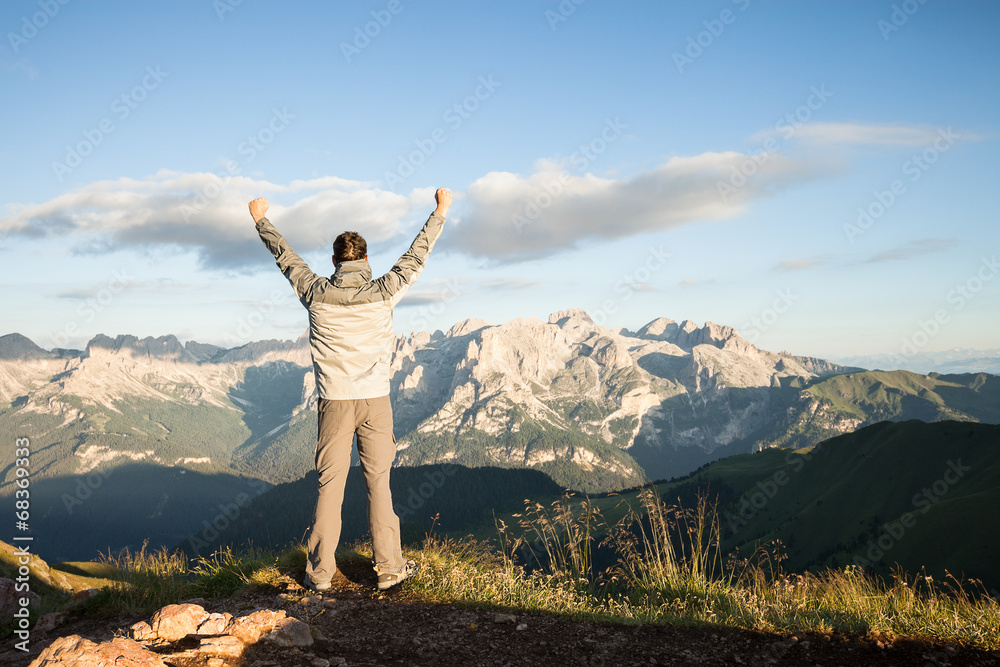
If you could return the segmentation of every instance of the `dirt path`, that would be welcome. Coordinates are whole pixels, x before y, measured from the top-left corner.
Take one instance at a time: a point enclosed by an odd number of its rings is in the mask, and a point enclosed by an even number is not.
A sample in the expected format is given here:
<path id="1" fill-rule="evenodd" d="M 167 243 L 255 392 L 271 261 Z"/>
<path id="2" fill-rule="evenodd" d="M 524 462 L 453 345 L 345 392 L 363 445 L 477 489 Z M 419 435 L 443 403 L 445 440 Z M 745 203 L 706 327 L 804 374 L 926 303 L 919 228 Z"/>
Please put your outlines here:
<path id="1" fill-rule="evenodd" d="M 204 605 L 209 610 L 241 614 L 259 606 L 282 610 L 310 623 L 318 640 L 309 648 L 281 648 L 266 642 L 256 643 L 245 655 L 245 667 L 325 667 L 329 665 L 441 665 L 445 666 L 556 665 L 789 665 L 859 665 L 1000 666 L 1000 654 L 935 643 L 900 641 L 879 645 L 876 639 L 859 637 L 810 635 L 791 637 L 722 628 L 605 625 L 544 615 L 510 614 L 506 610 L 476 609 L 420 601 L 406 584 L 384 594 L 374 592 L 375 577 L 369 566 L 345 564 L 333 583 L 333 590 L 318 597 L 292 584 L 285 593 L 249 593 L 234 599 Z M 77 633 L 99 642 L 125 632 L 137 618 L 98 621 L 75 613 L 47 639 L 37 639 L 35 654 L 56 637 Z M 33 657 L 0 653 L 0 664 L 25 667 Z"/>

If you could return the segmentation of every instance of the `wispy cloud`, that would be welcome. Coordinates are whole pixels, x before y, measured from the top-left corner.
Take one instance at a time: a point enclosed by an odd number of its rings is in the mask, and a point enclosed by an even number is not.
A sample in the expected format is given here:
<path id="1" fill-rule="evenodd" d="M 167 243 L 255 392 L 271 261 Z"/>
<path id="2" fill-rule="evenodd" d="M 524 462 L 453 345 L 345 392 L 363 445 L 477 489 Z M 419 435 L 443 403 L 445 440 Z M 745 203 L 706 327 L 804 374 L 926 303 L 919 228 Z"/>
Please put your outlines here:
<path id="1" fill-rule="evenodd" d="M 899 147 L 917 147 L 931 145 L 946 128 L 926 125 L 840 123 L 805 123 L 794 130 L 794 138 L 798 141 L 812 145 L 841 146 Z M 769 130 L 758 134 L 753 138 L 760 140 L 779 134 L 779 130 Z M 967 141 L 979 138 L 964 132 L 960 136 Z"/>
<path id="2" fill-rule="evenodd" d="M 541 282 L 511 277 L 495 277 L 476 280 L 461 278 L 431 281 L 417 288 L 409 290 L 400 303 L 398 307 L 415 306 L 438 303 L 447 303 L 453 301 L 460 296 L 464 296 L 487 293 L 495 294 L 499 292 L 518 291 L 537 287 Z"/>
<path id="3" fill-rule="evenodd" d="M 11 62 L 0 60 L 0 72 L 11 73 L 22 72 L 30 81 L 38 77 L 38 70 L 25 59 L 22 58 Z"/>
<path id="4" fill-rule="evenodd" d="M 923 239 L 911 241 L 898 247 L 878 253 L 868 259 L 863 263 L 875 263 L 905 260 L 917 256 L 945 251 L 955 246 L 957 242 L 947 239 Z"/>
<path id="5" fill-rule="evenodd" d="M 775 267 L 776 270 L 787 271 L 795 271 L 808 269 L 825 263 L 825 260 L 817 258 L 791 258 L 780 261 Z"/>

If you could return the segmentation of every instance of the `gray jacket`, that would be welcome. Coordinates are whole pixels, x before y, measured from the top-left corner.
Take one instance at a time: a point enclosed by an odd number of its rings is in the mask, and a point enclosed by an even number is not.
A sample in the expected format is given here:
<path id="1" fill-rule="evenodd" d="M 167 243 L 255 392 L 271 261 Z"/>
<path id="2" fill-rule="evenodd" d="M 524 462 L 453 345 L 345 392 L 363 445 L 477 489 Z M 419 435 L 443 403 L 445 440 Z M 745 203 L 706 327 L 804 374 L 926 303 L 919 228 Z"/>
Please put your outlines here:
<path id="1" fill-rule="evenodd" d="M 292 249 L 266 217 L 257 222 L 257 231 L 309 314 L 311 351 L 318 391 L 321 398 L 333 400 L 375 398 L 388 395 L 390 362 L 395 340 L 392 324 L 393 308 L 421 273 L 425 262 L 442 230 L 445 220 L 443 216 L 432 214 L 407 250 L 388 273 L 372 281 L 369 263 L 363 259 L 338 263 L 330 279 L 316 275 Z"/>

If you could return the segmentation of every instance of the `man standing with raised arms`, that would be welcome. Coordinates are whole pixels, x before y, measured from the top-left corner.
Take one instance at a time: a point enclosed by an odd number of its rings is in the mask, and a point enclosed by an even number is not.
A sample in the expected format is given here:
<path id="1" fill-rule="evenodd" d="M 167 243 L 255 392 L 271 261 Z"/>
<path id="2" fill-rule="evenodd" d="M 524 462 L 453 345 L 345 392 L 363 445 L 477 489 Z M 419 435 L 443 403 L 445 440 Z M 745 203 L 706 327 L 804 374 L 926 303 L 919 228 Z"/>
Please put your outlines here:
<path id="1" fill-rule="evenodd" d="M 342 232 L 333 243 L 334 274 L 329 279 L 315 275 L 265 216 L 268 208 L 267 199 L 257 198 L 248 204 L 259 234 L 309 314 L 311 351 L 319 399 L 316 467 L 319 474 L 319 495 L 309 539 L 305 583 L 317 591 L 328 590 L 336 570 L 335 553 L 341 533 L 341 512 L 353 438 L 355 434 L 367 492 L 368 520 L 373 539 L 374 563 L 380 591 L 391 588 L 417 572 L 418 564 L 402 557 L 399 522 L 393 508 L 388 478 L 396 453 L 389 390 L 389 369 L 395 338 L 392 327 L 393 308 L 416 280 L 443 227 L 453 196 L 447 189 L 438 189 L 435 196 L 437 206 L 411 245 L 387 274 L 373 280 L 365 240 L 356 232 Z"/>

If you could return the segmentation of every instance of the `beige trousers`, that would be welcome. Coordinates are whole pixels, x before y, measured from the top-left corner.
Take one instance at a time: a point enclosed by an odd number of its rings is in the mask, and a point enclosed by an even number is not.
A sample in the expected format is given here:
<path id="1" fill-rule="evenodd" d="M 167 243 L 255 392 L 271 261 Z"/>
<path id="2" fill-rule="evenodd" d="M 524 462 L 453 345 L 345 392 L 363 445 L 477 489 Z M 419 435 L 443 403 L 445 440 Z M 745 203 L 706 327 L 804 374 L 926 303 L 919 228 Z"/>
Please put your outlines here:
<path id="1" fill-rule="evenodd" d="M 367 493 L 368 521 L 373 540 L 375 566 L 380 573 L 400 571 L 406 564 L 401 552 L 399 520 L 393 509 L 389 483 L 390 471 L 396 454 L 391 405 L 388 396 L 370 399 L 332 400 L 320 399 L 318 409 L 318 438 L 316 452 L 316 467 L 319 474 L 319 493 L 313 522 L 308 541 L 308 559 L 305 576 L 314 584 L 328 582 L 336 572 L 335 552 L 339 542 L 342 524 L 341 513 L 353 439 L 356 433 L 359 456 Z"/>

